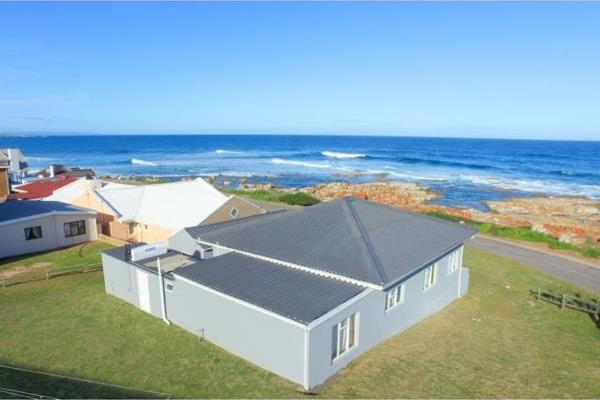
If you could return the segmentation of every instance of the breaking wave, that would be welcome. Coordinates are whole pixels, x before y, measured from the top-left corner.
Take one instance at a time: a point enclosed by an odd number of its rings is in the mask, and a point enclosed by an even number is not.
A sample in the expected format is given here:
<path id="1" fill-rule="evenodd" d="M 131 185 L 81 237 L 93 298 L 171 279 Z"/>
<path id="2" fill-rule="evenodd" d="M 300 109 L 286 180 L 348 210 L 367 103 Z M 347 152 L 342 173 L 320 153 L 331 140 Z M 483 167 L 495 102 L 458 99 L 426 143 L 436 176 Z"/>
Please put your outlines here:
<path id="1" fill-rule="evenodd" d="M 158 164 L 153 162 L 143 160 L 134 158 L 133 157 L 130 161 L 130 163 L 134 165 L 149 166 L 158 166 Z"/>
<path id="2" fill-rule="evenodd" d="M 329 151 L 324 151 L 320 154 L 326 157 L 340 159 L 346 159 L 365 158 L 367 154 L 357 153 L 348 153 Z"/>
<path id="3" fill-rule="evenodd" d="M 216 152 L 214 153 L 219 154 L 244 154 L 244 152 L 238 151 L 225 150 L 221 149 L 218 149 L 214 151 Z"/>

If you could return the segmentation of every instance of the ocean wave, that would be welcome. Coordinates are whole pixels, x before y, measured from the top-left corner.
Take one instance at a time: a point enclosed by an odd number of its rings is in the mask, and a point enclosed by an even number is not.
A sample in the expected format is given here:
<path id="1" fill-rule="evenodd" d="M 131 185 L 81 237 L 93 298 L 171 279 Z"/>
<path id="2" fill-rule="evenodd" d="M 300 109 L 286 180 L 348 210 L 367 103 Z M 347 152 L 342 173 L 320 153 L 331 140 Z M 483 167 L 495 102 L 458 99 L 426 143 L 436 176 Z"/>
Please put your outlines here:
<path id="1" fill-rule="evenodd" d="M 218 149 L 214 151 L 216 152 L 214 153 L 219 154 L 244 154 L 244 152 L 240 151 L 225 150 L 221 149 Z"/>
<path id="2" fill-rule="evenodd" d="M 158 164 L 157 163 L 139 159 L 133 158 L 130 161 L 130 163 L 134 165 L 147 166 L 158 166 Z"/>
<path id="3" fill-rule="evenodd" d="M 505 190 L 511 190 L 532 193 L 536 193 L 554 195 L 579 195 L 597 199 L 600 198 L 600 185 L 593 185 L 551 181 L 535 179 L 510 179 L 497 177 L 465 175 L 460 175 L 460 179 L 468 181 L 476 185 L 482 185 L 489 186 Z"/>
<path id="4" fill-rule="evenodd" d="M 297 166 L 314 168 L 323 169 L 330 169 L 334 167 L 331 164 L 323 163 L 308 162 L 293 160 L 287 160 L 279 158 L 274 158 L 270 160 L 273 164 L 286 165 L 292 165 Z"/>
<path id="5" fill-rule="evenodd" d="M 367 154 L 357 153 L 348 153 L 329 151 L 324 151 L 320 154 L 326 157 L 340 159 L 346 159 L 365 158 Z"/>

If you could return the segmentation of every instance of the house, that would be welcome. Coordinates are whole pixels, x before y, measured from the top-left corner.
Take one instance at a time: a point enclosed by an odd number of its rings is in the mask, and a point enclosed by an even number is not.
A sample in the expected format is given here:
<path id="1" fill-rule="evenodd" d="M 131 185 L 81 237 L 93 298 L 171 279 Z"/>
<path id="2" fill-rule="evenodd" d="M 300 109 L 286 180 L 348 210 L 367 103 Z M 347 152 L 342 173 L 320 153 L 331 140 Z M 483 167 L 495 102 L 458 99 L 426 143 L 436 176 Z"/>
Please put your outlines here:
<path id="1" fill-rule="evenodd" d="M 468 269 L 462 267 L 463 243 L 474 236 L 475 230 L 466 226 L 366 201 L 344 198 L 301 209 L 282 211 L 214 224 L 189 227 L 171 237 L 168 250 L 165 245 L 149 245 L 131 249 L 116 248 L 103 253 L 105 291 L 169 322 L 182 327 L 257 365 L 310 389 L 320 384 L 368 349 L 443 308 L 467 291 L 469 278 Z"/>
<path id="2" fill-rule="evenodd" d="M 9 165 L 9 180 L 13 183 L 21 183 L 26 176 L 29 169 L 27 161 L 20 149 L 15 148 L 9 149 L 0 149 L 0 158 L 8 159 Z"/>
<path id="3" fill-rule="evenodd" d="M 84 178 L 91 179 L 95 177 L 95 172 L 92 168 L 67 167 L 61 164 L 53 164 L 48 167 L 44 169 L 37 172 L 36 175 L 41 178 L 52 177 L 59 175 L 67 177 Z"/>
<path id="4" fill-rule="evenodd" d="M 167 240 L 171 235 L 191 224 L 206 224 L 240 218 L 267 212 L 263 208 L 238 196 L 226 196 L 203 179 L 199 179 L 159 184 L 142 185 L 138 186 L 90 180 L 67 186 L 55 194 L 51 199 L 68 202 L 72 204 L 93 209 L 98 212 L 98 221 L 102 234 L 132 242 L 151 242 Z"/>
<path id="5" fill-rule="evenodd" d="M 0 204 L 7 200 L 10 193 L 10 188 L 9 173 L 10 163 L 8 157 L 1 152 L 0 153 Z"/>
<path id="6" fill-rule="evenodd" d="M 12 197 L 16 199 L 23 200 L 42 199 L 50 197 L 55 191 L 74 182 L 80 178 L 73 177 L 67 177 L 63 175 L 59 175 L 49 178 L 42 179 L 12 187 L 13 193 Z"/>
<path id="7" fill-rule="evenodd" d="M 59 202 L 31 200 L 27 201 L 10 201 L 0 204 L 0 258 L 8 257 L 60 248 L 97 239 L 95 217 L 95 211 Z"/>

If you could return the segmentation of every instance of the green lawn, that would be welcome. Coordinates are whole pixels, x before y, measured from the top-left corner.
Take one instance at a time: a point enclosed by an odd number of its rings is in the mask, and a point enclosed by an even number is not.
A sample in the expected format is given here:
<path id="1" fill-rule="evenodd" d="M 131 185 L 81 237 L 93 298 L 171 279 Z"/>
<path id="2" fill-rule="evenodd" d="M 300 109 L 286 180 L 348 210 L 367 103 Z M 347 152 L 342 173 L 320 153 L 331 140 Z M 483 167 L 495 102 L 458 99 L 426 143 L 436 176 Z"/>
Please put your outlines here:
<path id="1" fill-rule="evenodd" d="M 573 292 L 576 288 L 497 256 L 467 248 L 464 261 L 471 269 L 471 284 L 469 293 L 436 315 L 377 346 L 356 360 L 320 391 L 322 397 L 579 397 L 600 397 L 600 330 L 583 314 L 536 301 L 527 291 L 539 287 Z M 86 378 L 141 389 L 172 393 L 182 397 L 300 397 L 298 386 L 252 365 L 174 326 L 166 326 L 162 321 L 104 293 L 102 274 L 98 272 L 64 277 L 0 289 L 0 362 Z M 36 390 L 43 392 L 45 385 L 39 385 Z M 7 386 L 3 382 L 0 368 L 0 386 Z M 99 396 L 98 391 L 93 389 L 91 396 Z"/>
<path id="2" fill-rule="evenodd" d="M 101 262 L 100 251 L 114 246 L 100 241 L 96 241 L 77 245 L 50 252 L 41 253 L 33 256 L 29 255 L 22 256 L 6 259 L 0 261 L 0 270 L 4 270 L 17 267 L 30 267 L 40 263 L 47 264 L 51 267 L 64 267 L 85 264 L 95 264 Z"/>
<path id="3" fill-rule="evenodd" d="M 302 206 L 310 206 L 320 202 L 321 201 L 304 192 L 287 192 L 276 190 L 250 190 L 228 189 L 223 189 L 222 191 L 228 194 L 243 196 L 251 199 L 260 201 L 284 203 L 284 204 Z"/>

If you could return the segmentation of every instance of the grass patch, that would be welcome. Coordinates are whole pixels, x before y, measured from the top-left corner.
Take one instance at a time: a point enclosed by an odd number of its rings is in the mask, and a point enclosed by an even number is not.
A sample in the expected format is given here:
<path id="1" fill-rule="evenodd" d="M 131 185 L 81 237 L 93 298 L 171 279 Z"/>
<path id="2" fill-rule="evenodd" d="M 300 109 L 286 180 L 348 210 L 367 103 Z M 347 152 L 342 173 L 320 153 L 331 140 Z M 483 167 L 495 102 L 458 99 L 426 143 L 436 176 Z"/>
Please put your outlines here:
<path id="1" fill-rule="evenodd" d="M 496 224 L 465 219 L 461 217 L 437 211 L 425 212 L 425 214 L 439 218 L 455 222 L 463 222 L 467 225 L 477 228 L 480 232 L 502 238 L 522 240 L 532 242 L 545 243 L 549 248 L 559 250 L 570 250 L 575 251 L 587 257 L 596 258 L 600 258 L 600 250 L 591 244 L 587 246 L 583 247 L 561 241 L 557 238 L 541 232 L 534 231 L 528 227 L 509 227 Z"/>
<path id="2" fill-rule="evenodd" d="M 19 268 L 25 272 L 38 266 L 42 265 L 51 269 L 87 264 L 97 264 L 101 262 L 101 258 L 100 251 L 114 246 L 97 240 L 53 251 L 46 252 L 33 255 L 26 255 L 0 260 L 0 274 L 12 269 Z"/>
<path id="3" fill-rule="evenodd" d="M 289 205 L 310 206 L 320 202 L 321 201 L 304 192 L 286 192 L 275 190 L 251 190 L 229 189 L 222 189 L 225 193 L 244 196 L 254 200 L 272 202 L 284 203 Z"/>
<path id="4" fill-rule="evenodd" d="M 528 291 L 537 287 L 591 296 L 583 290 L 501 257 L 467 247 L 464 262 L 470 269 L 471 285 L 467 295 L 428 319 L 378 345 L 354 361 L 320 392 L 320 397 L 387 398 L 407 397 L 482 398 L 528 397 L 533 398 L 600 397 L 600 345 L 600 331 L 584 313 L 561 309 L 544 302 L 538 302 Z M 262 397 L 277 398 L 304 397 L 297 392 L 298 386 L 261 369 L 175 326 L 167 326 L 162 321 L 104 293 L 102 273 L 96 272 L 19 285 L 0 290 L 0 363 L 15 365 L 136 388 L 173 394 L 179 397 Z M 44 384 L 29 391 L 44 394 Z"/>

